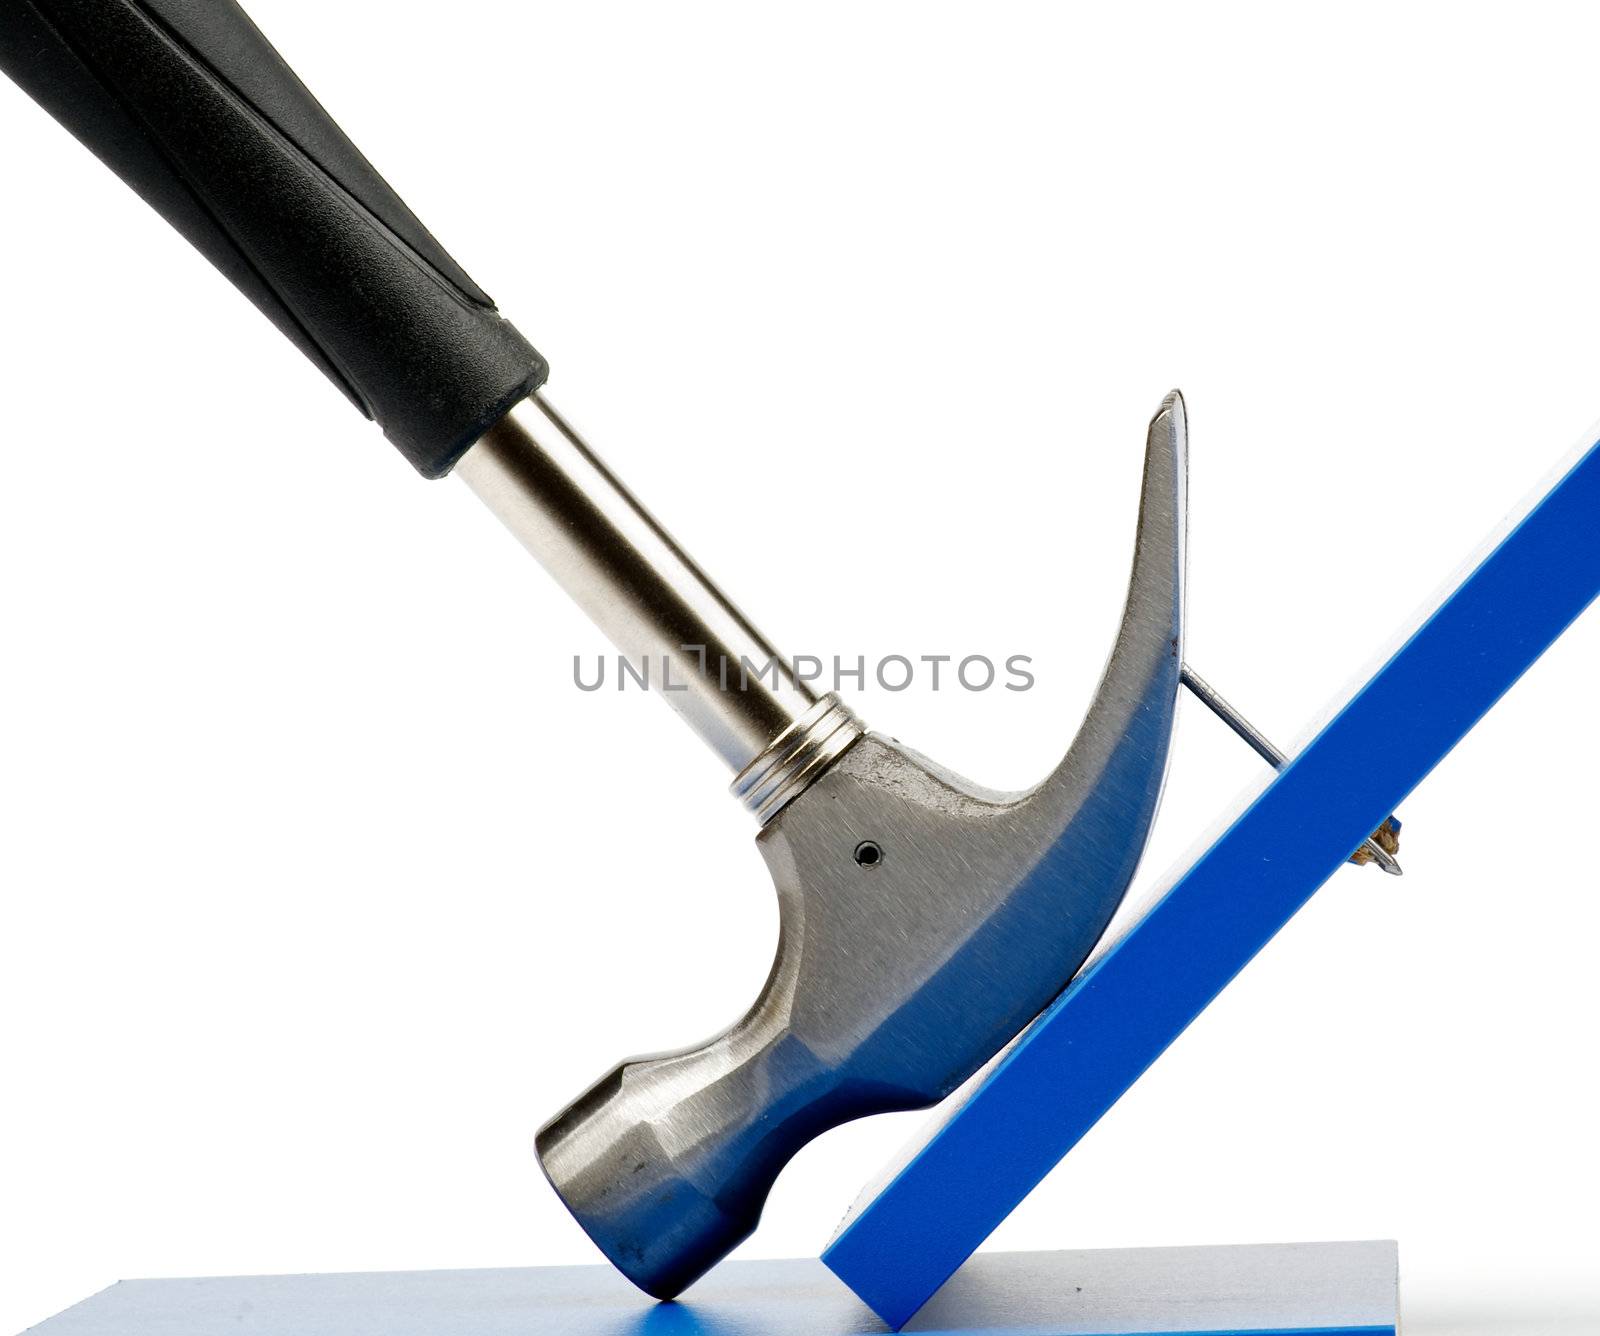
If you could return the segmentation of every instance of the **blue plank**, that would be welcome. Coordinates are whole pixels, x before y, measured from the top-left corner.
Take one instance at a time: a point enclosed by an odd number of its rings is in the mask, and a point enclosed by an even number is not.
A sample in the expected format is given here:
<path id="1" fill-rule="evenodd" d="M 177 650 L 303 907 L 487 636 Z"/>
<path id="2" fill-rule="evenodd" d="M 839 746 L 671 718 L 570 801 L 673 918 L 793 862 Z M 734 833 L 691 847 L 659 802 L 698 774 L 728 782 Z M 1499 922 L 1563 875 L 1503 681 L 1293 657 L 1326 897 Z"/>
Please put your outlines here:
<path id="1" fill-rule="evenodd" d="M 609 1265 L 531 1268 L 130 1281 L 114 1286 L 34 1329 L 37 1336 L 476 1336 L 883 1336 L 884 1324 L 815 1259 L 728 1262 L 698 1285 L 685 1302 L 653 1305 Z M 1393 1242 L 1361 1242 L 987 1254 L 965 1270 L 913 1324 L 921 1336 L 1395 1336 L 1397 1324 L 1397 1255 Z"/>
<path id="2" fill-rule="evenodd" d="M 1351 849 L 1394 809 L 1600 592 L 1600 448 L 1599 444 L 1585 452 L 1297 757 L 1122 939 L 1074 982 L 879 1193 L 853 1216 L 822 1256 L 825 1263 L 892 1327 L 905 1323 L 1340 866 Z"/>

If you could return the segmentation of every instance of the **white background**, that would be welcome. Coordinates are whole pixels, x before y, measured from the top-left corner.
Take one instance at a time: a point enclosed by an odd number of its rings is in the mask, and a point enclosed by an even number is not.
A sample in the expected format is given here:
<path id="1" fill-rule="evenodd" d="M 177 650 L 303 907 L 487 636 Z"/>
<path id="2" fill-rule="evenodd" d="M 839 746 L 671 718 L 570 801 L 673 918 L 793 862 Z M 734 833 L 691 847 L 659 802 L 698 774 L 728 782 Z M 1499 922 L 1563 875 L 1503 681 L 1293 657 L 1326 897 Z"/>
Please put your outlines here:
<path id="1" fill-rule="evenodd" d="M 1580 6 L 781 6 L 253 0 L 257 20 L 414 208 L 552 360 L 551 393 L 702 561 L 791 653 L 1031 653 L 1034 692 L 856 694 L 871 722 L 992 786 L 1029 783 L 1063 748 L 1103 663 L 1125 580 L 1145 420 L 1172 384 L 1188 392 L 1193 441 L 1190 658 L 1288 746 L 1600 413 L 1594 14 Z M 717 763 L 654 699 L 574 690 L 570 659 L 602 642 L 457 482 L 423 485 L 275 331 L 44 114 L 0 85 L 5 480 L 0 492 L 0 1329 L 18 1330 L 121 1276 L 590 1262 L 595 1254 L 543 1183 L 530 1150 L 535 1127 L 621 1055 L 695 1041 L 737 1015 L 765 975 L 776 919 L 769 883 Z M 1600 1331 L 1594 1049 L 1599 615 L 1590 614 L 1404 806 L 1406 879 L 1346 869 L 993 1238 L 995 1248 L 1399 1237 L 1412 1333 Z M 856 1189 L 918 1124 L 913 1114 L 840 1129 L 807 1151 L 780 1184 L 748 1255 L 814 1255 Z M 1248 752 L 1190 705 L 1143 886 L 1160 876 L 1260 772 Z"/>

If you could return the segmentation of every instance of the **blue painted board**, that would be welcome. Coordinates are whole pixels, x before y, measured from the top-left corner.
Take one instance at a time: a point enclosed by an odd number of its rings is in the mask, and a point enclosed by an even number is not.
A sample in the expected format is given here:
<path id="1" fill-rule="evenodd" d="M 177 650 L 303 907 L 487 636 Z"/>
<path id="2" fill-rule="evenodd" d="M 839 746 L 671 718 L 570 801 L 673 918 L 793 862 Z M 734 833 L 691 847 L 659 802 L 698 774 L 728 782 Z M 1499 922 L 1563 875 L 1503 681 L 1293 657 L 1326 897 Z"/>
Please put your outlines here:
<path id="1" fill-rule="evenodd" d="M 689 1301 L 654 1305 L 609 1266 L 130 1281 L 114 1286 L 34 1329 L 34 1336 L 882 1336 L 885 1325 L 815 1259 L 726 1263 L 694 1289 Z M 1392 1242 L 1357 1242 L 999 1254 L 979 1258 L 920 1315 L 914 1326 L 925 1336 L 1394 1336 L 1397 1324 L 1397 1260 Z"/>
<path id="2" fill-rule="evenodd" d="M 1116 945 L 1078 977 L 879 1192 L 852 1216 L 822 1256 L 827 1265 L 891 1325 L 904 1324 L 1333 873 L 1351 851 L 1435 766 L 1600 592 L 1600 446 L 1594 446 L 1567 471 L 1333 719 Z"/>

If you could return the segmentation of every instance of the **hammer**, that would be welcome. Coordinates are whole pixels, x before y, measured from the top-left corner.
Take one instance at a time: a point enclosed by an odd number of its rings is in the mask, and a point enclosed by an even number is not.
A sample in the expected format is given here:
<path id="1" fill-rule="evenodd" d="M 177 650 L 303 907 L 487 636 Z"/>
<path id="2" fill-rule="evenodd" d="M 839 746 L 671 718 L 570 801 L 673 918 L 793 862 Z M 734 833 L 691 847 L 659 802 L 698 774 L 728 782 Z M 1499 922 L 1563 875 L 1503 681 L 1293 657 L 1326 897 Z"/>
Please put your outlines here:
<path id="1" fill-rule="evenodd" d="M 1149 424 L 1129 594 L 1103 678 L 1066 757 L 1039 785 L 1018 794 L 985 791 L 865 726 L 835 694 L 817 694 L 623 486 L 542 393 L 548 365 L 446 253 L 333 122 L 233 0 L 9 0 L 0 7 L 0 67 L 170 221 L 304 351 L 428 479 L 457 472 L 631 660 L 676 665 L 680 689 L 659 693 L 730 767 L 732 793 L 761 823 L 757 841 L 780 897 L 780 939 L 770 977 L 748 1013 L 700 1048 L 619 1065 L 537 1134 L 538 1156 L 555 1190 L 607 1257 L 641 1288 L 664 1299 L 679 1292 L 751 1233 L 778 1171 L 810 1139 L 850 1118 L 937 1103 L 1004 1047 L 1073 977 L 1107 926 L 1135 872 L 1161 797 L 1182 665 L 1187 421 L 1181 396 L 1169 394 Z M 1260 737 L 1212 692 L 1210 703 L 1247 739 Z"/>

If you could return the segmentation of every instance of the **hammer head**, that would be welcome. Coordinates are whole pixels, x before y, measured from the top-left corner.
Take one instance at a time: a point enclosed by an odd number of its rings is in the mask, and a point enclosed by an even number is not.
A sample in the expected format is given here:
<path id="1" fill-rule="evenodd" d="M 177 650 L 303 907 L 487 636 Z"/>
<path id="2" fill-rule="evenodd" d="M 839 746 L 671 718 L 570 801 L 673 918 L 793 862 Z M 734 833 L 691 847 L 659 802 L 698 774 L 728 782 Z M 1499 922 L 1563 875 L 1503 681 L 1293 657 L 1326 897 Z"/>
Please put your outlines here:
<path id="1" fill-rule="evenodd" d="M 1026 793 L 998 794 L 975 787 L 887 737 L 865 734 L 761 831 L 758 841 L 780 899 L 780 938 L 771 975 L 754 1005 L 735 1025 L 699 1048 L 623 1063 L 547 1125 L 536 1139 L 541 1164 L 560 1197 L 613 1264 L 642 1289 L 662 1299 L 678 1294 L 753 1232 L 777 1173 L 802 1146 L 833 1126 L 871 1113 L 926 1107 L 947 1096 L 1027 1025 L 1073 977 L 1105 929 L 1132 879 L 1155 815 L 1164 779 L 1182 661 L 1186 432 L 1182 399 L 1173 393 L 1150 424 L 1133 572 L 1121 627 L 1097 694 L 1069 752 L 1051 776 Z"/>

